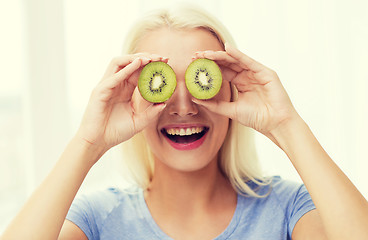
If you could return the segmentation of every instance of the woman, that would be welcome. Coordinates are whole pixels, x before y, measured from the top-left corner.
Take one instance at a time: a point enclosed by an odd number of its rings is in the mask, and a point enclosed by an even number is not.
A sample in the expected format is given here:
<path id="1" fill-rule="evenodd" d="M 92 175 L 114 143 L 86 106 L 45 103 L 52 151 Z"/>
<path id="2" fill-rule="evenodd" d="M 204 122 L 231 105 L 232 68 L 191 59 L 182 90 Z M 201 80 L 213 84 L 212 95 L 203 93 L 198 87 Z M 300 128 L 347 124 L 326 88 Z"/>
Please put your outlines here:
<path id="1" fill-rule="evenodd" d="M 32 196 L 5 232 L 2 239 L 215 239 L 368 239 L 368 203 L 325 152 L 294 108 L 276 73 L 237 50 L 231 38 L 221 24 L 201 11 L 192 9 L 183 9 L 179 11 L 163 11 L 149 16 L 134 27 L 127 45 L 129 54 L 113 59 L 101 81 L 93 91 L 79 130 L 67 147 L 53 170 Z M 89 170 L 105 152 L 115 145 L 128 141 L 135 135 L 135 147 L 140 137 L 145 139 L 138 148 L 143 158 L 132 158 L 128 165 L 139 186 L 129 191 L 111 189 L 78 199 L 71 205 L 80 186 Z M 268 137 L 286 153 L 300 175 L 309 193 L 304 186 L 284 181 L 276 177 L 268 179 L 261 176 L 257 168 L 250 134 L 246 132 L 247 149 L 237 149 L 239 139 L 245 134 L 237 132 L 241 125 L 252 128 Z M 174 70 L 177 77 L 177 87 L 172 97 L 163 104 L 152 104 L 145 101 L 136 89 L 138 76 L 143 66 L 154 61 L 167 62 Z M 221 68 L 224 82 L 219 94 L 209 101 L 201 101 L 193 98 L 186 88 L 184 81 L 185 69 L 196 58 L 207 58 L 216 61 Z M 173 145 L 167 135 L 174 130 L 193 129 L 206 130 L 201 143 L 189 148 Z M 147 142 L 148 148 L 142 147 Z"/>

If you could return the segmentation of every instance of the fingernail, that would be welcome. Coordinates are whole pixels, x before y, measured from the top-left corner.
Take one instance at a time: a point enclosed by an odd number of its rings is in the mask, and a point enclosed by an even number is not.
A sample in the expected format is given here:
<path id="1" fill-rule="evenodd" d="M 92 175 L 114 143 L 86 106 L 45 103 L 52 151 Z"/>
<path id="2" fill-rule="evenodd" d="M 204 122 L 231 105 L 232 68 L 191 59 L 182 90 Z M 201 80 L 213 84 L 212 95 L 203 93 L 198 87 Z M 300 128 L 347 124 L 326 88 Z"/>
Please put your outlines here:
<path id="1" fill-rule="evenodd" d="M 147 64 L 152 60 L 147 58 L 146 58 L 142 58 L 142 62 L 143 64 Z"/>
<path id="2" fill-rule="evenodd" d="M 225 49 L 226 49 L 231 45 L 227 42 L 224 43 Z"/>
<path id="3" fill-rule="evenodd" d="M 154 104 L 156 108 L 159 108 L 161 112 L 166 106 L 166 103 L 156 103 L 158 104 Z"/>
<path id="4" fill-rule="evenodd" d="M 192 98 L 192 101 L 197 104 L 199 103 L 198 99 L 194 98 Z"/>
<path id="5" fill-rule="evenodd" d="M 132 63 L 140 62 L 141 64 L 142 60 L 139 56 L 138 58 L 134 59 L 134 61 Z"/>

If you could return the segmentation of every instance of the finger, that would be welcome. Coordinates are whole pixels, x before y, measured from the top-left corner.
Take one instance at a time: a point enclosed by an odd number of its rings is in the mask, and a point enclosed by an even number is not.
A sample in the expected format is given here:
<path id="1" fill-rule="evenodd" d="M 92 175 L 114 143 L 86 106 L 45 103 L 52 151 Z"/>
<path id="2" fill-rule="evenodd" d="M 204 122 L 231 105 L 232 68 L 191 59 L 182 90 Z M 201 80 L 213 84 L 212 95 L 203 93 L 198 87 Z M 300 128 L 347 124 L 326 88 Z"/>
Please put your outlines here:
<path id="1" fill-rule="evenodd" d="M 144 129 L 148 124 L 152 122 L 152 119 L 155 119 L 158 115 L 166 106 L 166 104 L 165 103 L 161 103 L 159 104 L 151 104 L 145 111 L 140 113 L 136 113 L 133 115 L 133 119 L 135 127 L 136 132 L 138 132 Z"/>
<path id="2" fill-rule="evenodd" d="M 147 56 L 153 61 L 166 61 L 167 63 L 168 58 L 157 54 L 151 54 Z"/>
<path id="3" fill-rule="evenodd" d="M 148 59 L 144 57 L 139 57 L 138 60 L 140 59 L 141 60 L 141 64 L 137 66 L 133 66 L 133 63 L 115 74 L 116 78 L 124 81 L 110 82 L 112 84 L 108 86 L 111 89 L 117 87 L 119 87 L 119 93 L 118 93 L 120 97 L 118 97 L 119 101 L 128 101 L 131 97 L 135 88 L 136 88 L 139 77 L 140 72 L 139 69 L 140 69 L 150 62 L 152 58 Z M 166 62 L 168 61 L 168 58 L 162 57 L 160 57 L 161 61 Z M 127 80 L 122 80 L 125 79 Z"/>
<path id="4" fill-rule="evenodd" d="M 164 57 L 156 54 L 144 53 L 137 53 L 133 54 L 124 56 L 119 56 L 112 59 L 106 70 L 104 74 L 103 79 L 116 73 L 130 63 L 132 63 L 135 59 L 139 58 L 152 61 L 162 61 L 167 63 L 168 61 L 168 57 Z"/>
<path id="5" fill-rule="evenodd" d="M 239 93 L 242 93 L 254 90 L 254 89 L 259 85 L 247 76 L 247 75 L 249 71 L 243 71 L 243 72 L 239 74 L 231 81 L 236 87 Z"/>
<path id="6" fill-rule="evenodd" d="M 144 53 L 138 53 L 134 54 L 134 56 L 141 57 L 145 57 L 149 58 L 153 61 L 165 61 L 169 58 L 158 54 L 154 54 L 146 52 L 142 52 Z"/>
<path id="7" fill-rule="evenodd" d="M 100 100 L 105 101 L 111 100 L 112 98 L 116 98 L 120 101 L 128 101 L 133 93 L 135 87 L 134 82 L 129 84 L 127 82 L 127 77 L 136 71 L 140 66 L 142 64 L 140 59 L 136 59 L 131 63 L 129 64 L 123 69 L 116 74 L 110 77 L 99 83 L 96 87 L 93 92 Z M 116 87 L 119 85 L 119 88 Z M 126 81 L 124 85 L 124 81 Z"/>
<path id="8" fill-rule="evenodd" d="M 132 55 L 127 55 L 125 56 L 119 56 L 112 59 L 107 68 L 103 76 L 102 81 L 108 77 L 111 76 L 123 68 L 127 65 L 131 63 L 137 58 L 140 56 Z"/>
<path id="9" fill-rule="evenodd" d="M 236 115 L 236 106 L 234 102 L 221 101 L 217 100 L 201 100 L 193 98 L 192 100 L 193 102 L 206 108 L 211 111 L 220 115 L 222 115 L 232 119 L 235 119 Z"/>
<path id="10" fill-rule="evenodd" d="M 224 79 L 228 81 L 233 81 L 234 78 L 239 74 L 241 74 L 246 71 L 246 70 L 238 65 L 239 61 L 235 59 L 223 51 L 204 51 L 202 52 L 196 52 L 192 59 L 201 58 L 205 58 L 210 59 L 216 61 L 221 69 L 222 74 Z"/>
<path id="11" fill-rule="evenodd" d="M 199 58 L 205 58 L 218 61 L 224 61 L 230 64 L 233 63 L 237 63 L 238 61 L 229 55 L 224 51 L 216 51 L 209 50 L 205 51 L 200 51 L 195 53 L 195 57 L 196 56 Z"/>
<path id="12" fill-rule="evenodd" d="M 116 73 L 112 76 L 104 81 L 102 86 L 105 88 L 113 89 L 114 88 L 125 81 L 127 81 L 130 76 L 144 64 L 148 62 L 149 60 L 142 59 L 140 58 L 136 58 L 133 62 L 129 64 L 118 72 Z M 130 83 L 136 85 L 136 81 L 130 81 Z"/>
<path id="13" fill-rule="evenodd" d="M 137 85 L 137 80 L 139 79 L 140 71 L 136 71 L 137 69 L 135 69 L 132 73 L 128 73 L 128 76 L 121 76 L 119 77 L 119 75 L 126 75 L 127 73 L 123 71 L 122 70 L 115 74 L 120 78 L 121 77 L 127 77 L 127 83 L 133 85 L 133 87 L 136 87 Z M 142 57 L 138 58 L 141 59 L 141 64 L 138 68 L 144 67 L 146 65 L 151 62 L 153 62 L 152 58 L 149 58 Z M 161 60 L 159 61 L 168 63 L 168 58 L 164 57 L 160 57 Z"/>
<path id="14" fill-rule="evenodd" d="M 235 59 L 223 51 L 204 51 L 202 52 L 196 52 L 192 59 L 193 60 L 200 58 L 204 58 L 216 61 L 217 64 L 220 65 L 227 67 L 237 72 L 239 72 L 245 70 L 239 65 L 239 61 Z"/>
<path id="15" fill-rule="evenodd" d="M 230 45 L 227 43 L 225 43 L 225 49 L 228 54 L 239 61 L 244 69 L 247 69 L 255 72 L 259 72 L 265 68 L 265 66 L 264 66 L 248 56 L 243 53 L 234 47 Z"/>
<path id="16" fill-rule="evenodd" d="M 238 73 L 235 71 L 231 69 L 226 67 L 220 66 L 222 74 L 223 79 L 230 82 L 236 77 Z"/>

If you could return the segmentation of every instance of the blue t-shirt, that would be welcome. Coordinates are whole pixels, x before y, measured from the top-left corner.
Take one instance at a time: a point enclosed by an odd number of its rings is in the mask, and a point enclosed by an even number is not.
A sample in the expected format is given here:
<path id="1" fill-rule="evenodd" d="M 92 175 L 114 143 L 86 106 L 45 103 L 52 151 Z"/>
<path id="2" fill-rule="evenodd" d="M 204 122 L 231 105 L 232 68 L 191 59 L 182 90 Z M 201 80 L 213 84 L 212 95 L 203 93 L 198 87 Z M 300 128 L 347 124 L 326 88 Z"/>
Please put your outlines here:
<path id="1" fill-rule="evenodd" d="M 126 191 L 121 191 L 115 188 L 111 188 L 106 190 L 83 196 L 75 199 L 68 213 L 67 218 L 75 224 L 85 233 L 89 240 L 101 239 L 101 240 L 128 239 L 173 240 L 168 235 L 163 232 L 155 222 L 151 215 L 144 199 L 143 190 L 138 188 L 134 190 Z M 231 221 L 228 226 L 215 240 L 230 239 L 236 240 L 245 239 L 254 239 L 261 240 L 266 239 L 279 240 L 291 239 L 291 235 L 296 222 L 306 213 L 315 208 L 310 196 L 303 184 L 296 183 L 289 181 L 283 180 L 279 177 L 274 177 L 272 183 L 272 189 L 268 197 L 262 198 L 246 197 L 238 193 L 236 210 Z M 269 186 L 264 186 L 259 189 L 258 194 L 265 194 L 270 190 Z"/>

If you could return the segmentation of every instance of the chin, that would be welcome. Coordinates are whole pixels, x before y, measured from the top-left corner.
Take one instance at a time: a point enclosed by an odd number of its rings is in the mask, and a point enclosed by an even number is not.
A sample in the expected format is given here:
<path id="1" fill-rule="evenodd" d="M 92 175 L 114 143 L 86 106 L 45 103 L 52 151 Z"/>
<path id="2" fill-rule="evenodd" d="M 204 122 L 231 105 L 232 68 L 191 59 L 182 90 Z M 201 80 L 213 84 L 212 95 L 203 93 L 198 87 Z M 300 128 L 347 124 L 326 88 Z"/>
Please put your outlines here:
<path id="1" fill-rule="evenodd" d="M 167 168 L 176 171 L 185 173 L 196 172 L 207 169 L 211 166 L 215 165 L 217 168 L 217 154 L 214 155 L 210 153 L 201 151 L 191 151 L 183 153 L 182 151 L 174 150 L 166 156 L 158 155 L 155 159 L 155 166 Z"/>

